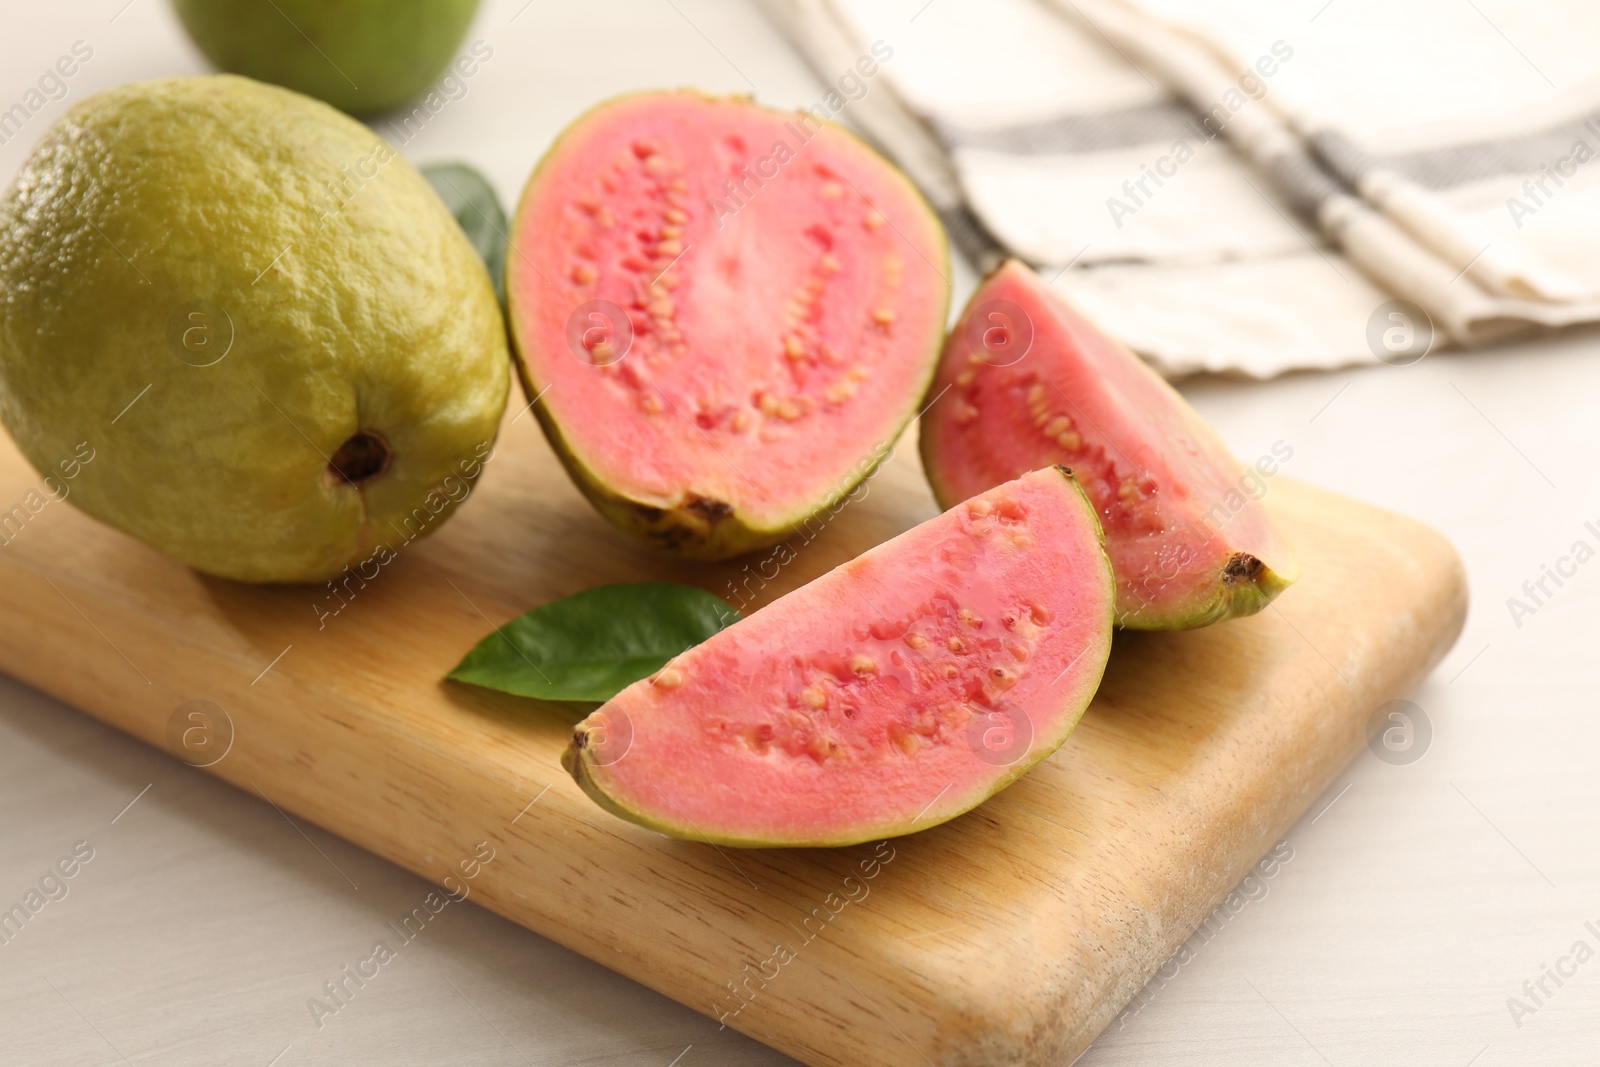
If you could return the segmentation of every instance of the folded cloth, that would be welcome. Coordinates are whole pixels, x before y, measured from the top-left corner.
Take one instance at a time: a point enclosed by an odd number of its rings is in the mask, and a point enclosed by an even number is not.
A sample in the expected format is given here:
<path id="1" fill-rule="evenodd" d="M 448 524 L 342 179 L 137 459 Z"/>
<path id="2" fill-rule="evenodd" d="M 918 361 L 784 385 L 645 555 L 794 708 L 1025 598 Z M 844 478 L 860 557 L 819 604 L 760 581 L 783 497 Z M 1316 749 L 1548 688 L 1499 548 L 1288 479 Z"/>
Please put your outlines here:
<path id="1" fill-rule="evenodd" d="M 1233 0 L 766 0 L 769 12 L 819 71 L 830 78 L 878 42 L 887 92 L 869 90 L 848 106 L 847 115 L 898 159 L 944 216 L 958 245 L 982 268 L 1007 253 L 1029 260 L 1068 297 L 1169 376 L 1205 370 L 1265 377 L 1293 369 L 1396 359 L 1394 323 L 1444 342 L 1476 343 L 1525 328 L 1600 319 L 1600 258 L 1589 253 L 1600 233 L 1600 166 L 1586 167 L 1600 149 L 1600 81 L 1589 74 L 1600 14 L 1578 0 L 1551 0 L 1534 11 L 1497 0 L 1321 0 L 1287 4 Z"/>

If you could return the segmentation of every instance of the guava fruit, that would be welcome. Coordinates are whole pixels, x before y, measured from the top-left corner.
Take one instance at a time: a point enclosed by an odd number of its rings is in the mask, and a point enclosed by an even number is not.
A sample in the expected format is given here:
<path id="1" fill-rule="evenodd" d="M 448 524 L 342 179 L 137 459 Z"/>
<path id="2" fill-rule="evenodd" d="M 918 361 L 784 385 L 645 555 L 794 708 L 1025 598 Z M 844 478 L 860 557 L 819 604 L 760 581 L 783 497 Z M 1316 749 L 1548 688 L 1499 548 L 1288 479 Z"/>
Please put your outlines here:
<path id="1" fill-rule="evenodd" d="M 972 809 L 1054 751 L 1074 728 L 1099 685 L 1111 644 L 1114 585 L 1094 510 L 1065 468 L 1045 468 L 983 493 L 871 550 L 713 635 L 622 692 L 578 724 L 562 763 L 593 799 L 619 816 L 671 835 L 743 847 L 844 845 L 922 830 Z"/>
<path id="2" fill-rule="evenodd" d="M 243 78 L 219 74 L 125 85 L 87 98 L 47 130 L 0 203 L 0 417 L 36 470 L 50 473 L 83 442 L 95 455 L 75 477 L 70 500 L 90 514 L 210 574 L 256 582 L 327 579 L 385 545 L 391 550 L 435 529 L 468 492 L 491 451 L 509 387 L 509 355 L 493 290 L 472 246 L 422 176 L 370 130 L 321 102 Z"/>
<path id="3" fill-rule="evenodd" d="M 387 111 L 420 95 L 443 74 L 471 22 L 479 0 L 172 0 L 178 16 L 201 52 L 221 70 L 277 84 L 315 97 L 357 116 Z M 486 54 L 462 58 L 473 67 Z"/>
<path id="4" fill-rule="evenodd" d="M 712 98 L 689 91 L 629 95 L 601 105 L 574 122 L 550 149 L 527 184 L 514 220 L 505 287 L 512 337 L 527 394 L 554 448 L 583 492 L 607 518 L 659 545 L 693 557 L 721 558 L 780 541 L 852 490 L 884 458 L 916 410 L 938 356 L 948 304 L 948 254 L 942 226 L 905 177 L 853 136 L 806 113 L 780 114 L 739 98 Z"/>
<path id="5" fill-rule="evenodd" d="M 1259 479 L 1235 460 L 1215 433 L 1169 384 L 1055 294 L 1030 268 L 1014 260 L 1004 263 L 979 286 L 947 340 L 932 391 L 935 398 L 920 424 L 924 468 L 939 501 L 946 507 L 1026 471 L 1056 463 L 1070 465 L 1099 513 L 1118 586 L 1118 625 L 1131 629 L 1185 629 L 1258 612 L 1299 575 L 1292 551 L 1256 497 Z"/>

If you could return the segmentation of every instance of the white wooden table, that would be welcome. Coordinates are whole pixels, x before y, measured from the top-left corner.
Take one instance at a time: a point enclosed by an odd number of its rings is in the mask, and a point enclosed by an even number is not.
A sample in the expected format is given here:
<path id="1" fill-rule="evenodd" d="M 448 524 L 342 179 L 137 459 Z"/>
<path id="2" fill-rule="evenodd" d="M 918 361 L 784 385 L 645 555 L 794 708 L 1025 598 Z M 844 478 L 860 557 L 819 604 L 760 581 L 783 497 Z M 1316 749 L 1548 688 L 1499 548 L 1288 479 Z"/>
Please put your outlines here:
<path id="1" fill-rule="evenodd" d="M 1275 875 L 1254 887 L 1228 921 L 1083 1057 L 1085 1067 L 1164 1064 L 1291 1065 L 1425 1064 L 1443 1067 L 1594 1063 L 1600 962 L 1569 957 L 1578 940 L 1600 953 L 1600 648 L 1600 561 L 1584 562 L 1531 613 L 1515 620 L 1506 603 L 1582 540 L 1600 550 L 1600 332 L 1587 330 L 1476 353 L 1435 355 L 1412 367 L 1294 376 L 1273 383 L 1191 382 L 1184 389 L 1245 458 L 1288 444 L 1287 472 L 1416 516 L 1448 532 L 1467 562 L 1476 606 L 1459 645 L 1415 699 L 1433 726 L 1423 758 L 1395 765 L 1364 754 L 1288 837 Z M 0 678 L 0 910 L 20 901 L 60 859 L 93 851 L 19 935 L 0 946 L 0 1064 L 458 1065 L 772 1065 L 788 1059 L 476 907 L 454 905 L 320 1029 L 305 1002 L 429 892 L 424 882 L 19 685 Z M 594 100 L 633 87 L 692 85 L 794 106 L 818 99 L 822 88 L 752 7 L 709 0 L 615 0 L 581 3 L 487 1 L 470 36 L 494 48 L 492 59 L 405 150 L 416 161 L 464 157 L 486 171 L 509 200 L 557 129 Z M 94 55 L 0 152 L 0 176 L 8 181 L 34 139 L 68 102 L 119 82 L 205 69 L 162 0 L 81 0 L 10 10 L 0 42 L 0 110 L 19 100 L 77 40 Z M 1511 996 L 1536 1009 L 1513 1019 Z"/>

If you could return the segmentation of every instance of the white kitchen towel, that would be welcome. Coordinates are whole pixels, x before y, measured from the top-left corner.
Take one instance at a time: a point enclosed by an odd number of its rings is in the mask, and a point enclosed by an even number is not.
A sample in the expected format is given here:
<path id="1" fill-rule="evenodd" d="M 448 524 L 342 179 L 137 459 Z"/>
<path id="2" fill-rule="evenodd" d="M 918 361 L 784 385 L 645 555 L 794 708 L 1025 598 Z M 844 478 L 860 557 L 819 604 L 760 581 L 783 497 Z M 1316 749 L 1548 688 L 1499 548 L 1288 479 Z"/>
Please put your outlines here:
<path id="1" fill-rule="evenodd" d="M 1579 0 L 1550 0 L 1534 12 L 1500 0 L 918 0 L 768 0 L 769 11 L 829 80 L 877 42 L 893 50 L 880 75 L 888 91 L 866 87 L 845 112 L 901 162 L 944 215 L 958 242 L 981 265 L 1006 252 L 1026 258 L 1076 303 L 1170 376 L 1206 369 L 1266 377 L 1292 369 L 1407 357 L 1392 350 L 1395 296 L 1422 306 L 1442 340 L 1472 344 L 1522 328 L 1600 319 L 1600 258 L 1589 254 L 1600 231 L 1600 167 L 1586 168 L 1600 146 L 1600 88 L 1589 53 L 1600 40 L 1600 14 Z"/>

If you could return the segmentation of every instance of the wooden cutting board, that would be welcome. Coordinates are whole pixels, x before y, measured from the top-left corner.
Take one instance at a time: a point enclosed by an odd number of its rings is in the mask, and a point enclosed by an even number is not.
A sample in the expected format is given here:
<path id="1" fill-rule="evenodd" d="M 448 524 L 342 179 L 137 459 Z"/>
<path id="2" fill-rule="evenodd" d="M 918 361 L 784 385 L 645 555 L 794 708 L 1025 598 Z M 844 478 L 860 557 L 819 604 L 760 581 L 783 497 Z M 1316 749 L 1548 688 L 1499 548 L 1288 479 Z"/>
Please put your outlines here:
<path id="1" fill-rule="evenodd" d="M 0 445 L 0 508 L 21 504 L 0 537 L 0 669 L 164 749 L 183 730 L 186 701 L 211 701 L 225 712 L 234 737 L 211 772 L 437 883 L 471 870 L 473 900 L 810 1064 L 995 1067 L 1070 1063 L 1363 746 L 1369 713 L 1414 688 L 1454 641 L 1466 613 L 1465 575 L 1446 540 L 1418 523 L 1276 476 L 1267 494 L 1301 553 L 1305 577 L 1261 616 L 1183 634 L 1120 634 L 1098 698 L 1067 745 L 1008 790 L 955 822 L 881 845 L 836 850 L 736 851 L 662 837 L 614 818 L 591 803 L 558 766 L 574 713 L 438 680 L 493 625 L 544 601 L 600 583 L 652 579 L 689 581 L 731 598 L 731 582 L 768 600 L 936 512 L 908 439 L 867 490 L 770 581 L 747 561 L 706 567 L 667 559 L 605 526 L 571 487 L 529 415 L 511 414 L 480 487 L 438 535 L 406 545 L 364 588 L 352 583 L 343 607 L 322 587 L 253 587 L 202 577 L 55 501 L 30 512 L 40 481 L 8 445 Z"/>

